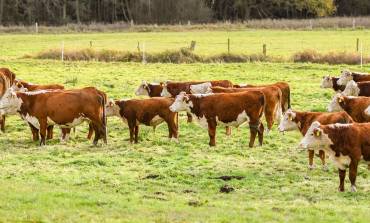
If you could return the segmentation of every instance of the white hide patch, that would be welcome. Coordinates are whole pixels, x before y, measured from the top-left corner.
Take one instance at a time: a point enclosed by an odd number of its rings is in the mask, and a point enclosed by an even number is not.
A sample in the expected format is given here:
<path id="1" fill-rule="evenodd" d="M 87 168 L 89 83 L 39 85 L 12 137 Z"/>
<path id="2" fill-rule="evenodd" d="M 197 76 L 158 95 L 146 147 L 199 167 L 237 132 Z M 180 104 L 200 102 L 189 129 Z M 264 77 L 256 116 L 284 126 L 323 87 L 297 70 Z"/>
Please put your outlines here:
<path id="1" fill-rule="evenodd" d="M 206 116 L 199 117 L 193 114 L 192 113 L 193 119 L 197 120 L 198 124 L 203 128 L 207 128 L 206 129 L 208 128 L 208 123 L 206 118 L 204 117 Z"/>
<path id="2" fill-rule="evenodd" d="M 164 119 L 162 118 L 158 115 L 157 115 L 154 117 L 153 118 L 150 122 L 150 126 L 154 126 L 154 127 L 164 122 Z"/>
<path id="3" fill-rule="evenodd" d="M 216 118 L 218 124 L 219 123 L 226 126 L 231 126 L 238 127 L 246 122 L 250 120 L 248 115 L 247 115 L 246 111 L 244 111 L 238 115 L 236 120 L 231 122 L 225 123 L 219 120 L 217 116 Z"/>
<path id="4" fill-rule="evenodd" d="M 171 97 L 172 95 L 168 92 L 167 87 L 168 86 L 164 86 L 162 91 L 161 94 L 162 97 Z"/>
<path id="5" fill-rule="evenodd" d="M 77 118 L 76 118 L 70 123 L 60 124 L 59 126 L 63 128 L 71 128 L 76 126 L 80 124 L 87 119 L 81 116 Z"/>
<path id="6" fill-rule="evenodd" d="M 43 94 L 54 91 L 55 90 L 39 90 L 35 91 L 31 91 L 23 92 L 27 95 L 34 95 Z"/>
<path id="7" fill-rule="evenodd" d="M 34 127 L 38 129 L 40 129 L 40 124 L 37 118 L 33 116 L 30 116 L 27 112 L 26 116 L 22 115 L 22 118 L 29 123 Z"/>
<path id="8" fill-rule="evenodd" d="M 202 94 L 207 93 L 208 89 L 213 85 L 209 82 L 204 83 L 195 85 L 191 85 L 190 88 L 190 92 L 193 94 Z"/>
<path id="9" fill-rule="evenodd" d="M 206 97 L 212 95 L 214 95 L 214 93 L 206 93 L 202 94 L 191 94 L 197 98 L 201 98 Z"/>
<path id="10" fill-rule="evenodd" d="M 335 153 L 334 151 L 330 149 L 326 149 L 325 151 L 329 156 L 329 157 L 333 162 L 334 164 L 338 169 L 345 170 L 347 166 L 351 163 L 351 159 L 348 155 L 346 156 L 342 155 L 341 153 L 339 157 L 337 157 L 336 158 Z"/>
<path id="11" fill-rule="evenodd" d="M 247 84 L 239 84 L 239 87 L 244 88 L 242 87 L 247 87 L 249 85 Z"/>
<path id="12" fill-rule="evenodd" d="M 369 116 L 370 116 L 370 106 L 369 106 L 365 109 L 364 113 Z"/>
<path id="13" fill-rule="evenodd" d="M 350 96 L 358 96 L 360 92 L 360 88 L 359 90 L 357 83 L 354 81 L 352 80 L 347 83 L 346 87 L 342 93 L 343 95 Z"/>

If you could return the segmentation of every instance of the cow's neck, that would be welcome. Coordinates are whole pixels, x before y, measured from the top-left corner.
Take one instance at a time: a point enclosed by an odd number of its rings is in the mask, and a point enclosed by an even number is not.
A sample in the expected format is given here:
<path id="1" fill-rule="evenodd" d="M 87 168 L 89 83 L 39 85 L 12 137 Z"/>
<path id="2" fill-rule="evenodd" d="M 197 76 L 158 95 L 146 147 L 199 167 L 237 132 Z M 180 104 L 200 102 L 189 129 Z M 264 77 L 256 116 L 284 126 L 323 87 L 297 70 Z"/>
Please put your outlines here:
<path id="1" fill-rule="evenodd" d="M 339 85 L 338 86 L 337 81 L 339 78 L 333 78 L 331 79 L 334 91 L 340 91 L 338 90 L 343 91 L 344 91 L 344 90 L 346 86 L 344 85 Z"/>
<path id="2" fill-rule="evenodd" d="M 301 112 L 295 112 L 296 115 L 294 119 L 292 120 L 297 124 L 299 131 L 300 131 L 302 135 L 306 135 L 305 134 L 307 130 L 306 128 L 305 128 L 307 124 L 306 125 L 306 121 L 307 113 Z"/>
<path id="3" fill-rule="evenodd" d="M 197 116 L 198 117 L 204 116 L 201 114 L 200 103 L 200 98 L 198 98 L 194 96 L 190 95 L 190 100 L 192 103 L 192 107 L 190 107 L 190 109 L 191 113 Z"/>

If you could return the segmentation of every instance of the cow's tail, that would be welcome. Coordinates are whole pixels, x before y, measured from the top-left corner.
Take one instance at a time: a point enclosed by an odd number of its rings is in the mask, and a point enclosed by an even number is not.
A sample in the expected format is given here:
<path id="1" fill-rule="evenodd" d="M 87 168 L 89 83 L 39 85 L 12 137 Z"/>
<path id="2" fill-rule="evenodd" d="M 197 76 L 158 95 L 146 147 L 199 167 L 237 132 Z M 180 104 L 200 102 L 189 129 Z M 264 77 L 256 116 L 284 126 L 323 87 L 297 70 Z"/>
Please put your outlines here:
<path id="1" fill-rule="evenodd" d="M 259 101 L 262 106 L 262 111 L 260 113 L 260 117 L 259 115 L 260 119 L 262 116 L 262 114 L 263 116 L 265 112 L 264 112 L 266 108 L 266 101 L 265 96 L 266 95 L 262 94 L 259 99 Z"/>
<path id="2" fill-rule="evenodd" d="M 101 95 L 101 99 L 102 97 L 101 104 L 101 105 L 103 109 L 102 121 L 104 132 L 103 130 L 104 134 L 103 137 L 104 143 L 107 143 L 107 125 L 106 108 L 106 95 L 102 94 Z"/>
<path id="3" fill-rule="evenodd" d="M 278 101 L 275 113 L 275 119 L 279 124 L 280 122 L 281 116 L 283 115 L 282 106 L 282 99 L 283 101 L 282 97 L 283 97 L 281 92 L 279 89 L 278 100 Z"/>
<path id="4" fill-rule="evenodd" d="M 291 99 L 290 88 L 289 86 L 287 90 L 288 96 L 287 94 L 288 98 L 288 109 L 291 109 Z"/>

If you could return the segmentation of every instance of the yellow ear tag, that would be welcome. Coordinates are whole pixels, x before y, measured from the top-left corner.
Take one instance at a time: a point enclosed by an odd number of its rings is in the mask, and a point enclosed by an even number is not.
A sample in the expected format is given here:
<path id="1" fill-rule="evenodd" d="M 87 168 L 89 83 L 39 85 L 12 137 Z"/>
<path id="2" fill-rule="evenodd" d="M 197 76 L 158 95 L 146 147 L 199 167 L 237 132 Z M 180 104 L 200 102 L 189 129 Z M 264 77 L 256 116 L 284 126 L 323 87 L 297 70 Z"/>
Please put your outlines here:
<path id="1" fill-rule="evenodd" d="M 340 97 L 338 100 L 339 103 L 342 103 L 343 101 L 342 97 L 341 99 Z"/>
<path id="2" fill-rule="evenodd" d="M 291 121 L 293 121 L 293 117 L 291 116 L 289 116 L 288 120 Z"/>
<path id="3" fill-rule="evenodd" d="M 317 130 L 316 132 L 315 130 L 315 134 L 317 137 L 321 136 L 321 131 Z"/>

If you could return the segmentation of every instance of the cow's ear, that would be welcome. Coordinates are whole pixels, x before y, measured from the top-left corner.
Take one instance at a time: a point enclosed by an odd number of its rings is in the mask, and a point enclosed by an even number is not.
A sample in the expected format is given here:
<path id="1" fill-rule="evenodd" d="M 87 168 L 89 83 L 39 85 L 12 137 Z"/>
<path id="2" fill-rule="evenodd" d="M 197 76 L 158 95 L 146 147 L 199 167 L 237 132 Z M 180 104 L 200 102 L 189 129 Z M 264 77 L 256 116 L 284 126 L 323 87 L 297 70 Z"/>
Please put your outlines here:
<path id="1" fill-rule="evenodd" d="M 321 130 L 317 128 L 315 129 L 314 130 L 314 134 L 316 137 L 320 137 L 322 134 Z"/>
<path id="2" fill-rule="evenodd" d="M 293 121 L 293 116 L 290 114 L 288 114 L 288 119 L 289 121 Z"/>
<path id="3" fill-rule="evenodd" d="M 337 100 L 339 102 L 337 103 L 342 103 L 344 100 L 345 99 L 341 96 L 339 96 Z"/>
<path id="4" fill-rule="evenodd" d="M 165 83 L 161 82 L 159 83 L 162 88 L 164 85 L 164 84 Z"/>
<path id="5" fill-rule="evenodd" d="M 188 95 L 185 95 L 184 97 L 184 101 L 187 102 L 189 102 L 190 99 Z"/>

